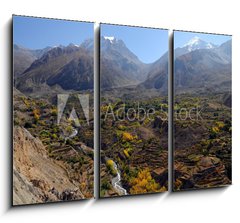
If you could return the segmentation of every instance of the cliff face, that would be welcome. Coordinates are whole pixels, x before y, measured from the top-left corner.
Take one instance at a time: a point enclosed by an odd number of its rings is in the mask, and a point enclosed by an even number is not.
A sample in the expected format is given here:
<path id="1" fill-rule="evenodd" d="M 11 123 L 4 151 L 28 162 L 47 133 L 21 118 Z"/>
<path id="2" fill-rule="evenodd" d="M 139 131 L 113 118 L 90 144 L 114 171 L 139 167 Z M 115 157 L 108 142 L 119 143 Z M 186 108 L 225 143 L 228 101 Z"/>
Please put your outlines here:
<path id="1" fill-rule="evenodd" d="M 44 146 L 39 139 L 34 137 L 23 127 L 14 127 L 13 137 L 14 139 L 13 166 L 13 205 L 22 204 L 49 202 L 64 200 L 84 199 L 84 196 L 75 184 L 69 180 L 68 174 L 64 167 L 63 163 L 52 159 L 48 157 Z"/>

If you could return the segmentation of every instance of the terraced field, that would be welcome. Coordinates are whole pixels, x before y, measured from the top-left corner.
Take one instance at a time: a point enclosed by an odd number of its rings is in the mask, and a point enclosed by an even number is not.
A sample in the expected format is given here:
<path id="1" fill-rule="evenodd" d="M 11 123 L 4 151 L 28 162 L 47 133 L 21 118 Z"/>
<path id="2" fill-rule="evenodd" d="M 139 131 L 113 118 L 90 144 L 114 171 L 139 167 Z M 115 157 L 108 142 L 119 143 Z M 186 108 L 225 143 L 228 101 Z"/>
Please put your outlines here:
<path id="1" fill-rule="evenodd" d="M 231 164 L 232 151 L 231 138 L 232 125 L 231 116 L 231 95 L 228 93 L 213 93 L 215 94 L 189 95 L 176 95 L 175 100 L 176 104 L 175 108 L 174 127 L 174 160 L 175 174 L 174 190 L 196 189 L 203 188 L 214 187 L 231 184 L 231 173 L 232 175 Z M 193 108 L 196 110 L 189 115 L 189 112 Z"/>
<path id="2" fill-rule="evenodd" d="M 116 172 L 113 166 L 115 162 L 121 174 L 121 184 L 128 194 L 136 194 L 162 192 L 167 190 L 168 180 L 168 136 L 167 108 L 168 109 L 166 97 L 158 97 L 151 99 L 143 99 L 139 101 L 127 99 L 125 101 L 118 98 L 115 101 L 109 98 L 105 98 L 101 104 L 101 166 L 100 170 L 101 176 L 101 197 L 117 196 L 121 196 L 112 183 L 112 179 L 116 176 Z"/>

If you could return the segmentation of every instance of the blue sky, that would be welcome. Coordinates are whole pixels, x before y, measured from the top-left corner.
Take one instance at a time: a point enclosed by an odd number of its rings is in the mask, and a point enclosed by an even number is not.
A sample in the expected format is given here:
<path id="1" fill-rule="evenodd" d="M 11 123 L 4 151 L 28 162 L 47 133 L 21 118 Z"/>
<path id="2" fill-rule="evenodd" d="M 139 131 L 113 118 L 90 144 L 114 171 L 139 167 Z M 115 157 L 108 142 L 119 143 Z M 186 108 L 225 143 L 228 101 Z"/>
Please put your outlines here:
<path id="1" fill-rule="evenodd" d="M 89 38 L 93 38 L 94 34 L 94 30 L 93 23 L 80 22 L 74 21 L 66 21 L 64 20 L 46 19 L 29 17 L 17 16 L 13 16 L 13 39 L 14 43 L 31 49 L 40 49 L 49 46 L 63 45 L 65 46 L 69 44 L 69 43 L 78 44 L 82 43 L 85 39 Z"/>
<path id="2" fill-rule="evenodd" d="M 147 28 L 136 27 L 124 26 L 115 25 L 101 24 L 101 36 L 112 36 L 118 39 L 123 40 L 126 45 L 142 62 L 149 63 L 155 62 L 158 59 L 168 50 L 168 31 L 159 29 Z"/>
<path id="3" fill-rule="evenodd" d="M 201 39 L 207 42 L 210 42 L 216 45 L 220 45 L 225 42 L 231 39 L 232 38 L 231 36 L 223 35 L 209 34 L 194 32 L 175 31 L 174 31 L 174 48 L 183 47 L 183 45 L 187 43 L 188 41 L 196 36 L 197 36 Z"/>

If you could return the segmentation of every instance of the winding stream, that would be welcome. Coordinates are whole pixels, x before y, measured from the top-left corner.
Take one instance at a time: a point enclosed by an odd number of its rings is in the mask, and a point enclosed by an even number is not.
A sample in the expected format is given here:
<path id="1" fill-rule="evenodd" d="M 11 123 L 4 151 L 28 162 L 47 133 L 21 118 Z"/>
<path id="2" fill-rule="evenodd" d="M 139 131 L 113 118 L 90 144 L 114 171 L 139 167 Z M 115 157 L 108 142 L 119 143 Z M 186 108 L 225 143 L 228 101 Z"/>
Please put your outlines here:
<path id="1" fill-rule="evenodd" d="M 65 137 L 65 141 L 68 139 L 75 137 L 78 133 L 78 130 L 74 128 L 71 134 L 67 137 Z"/>
<path id="2" fill-rule="evenodd" d="M 120 195 L 127 195 L 127 193 L 126 189 L 123 188 L 121 184 L 121 178 L 120 171 L 119 171 L 116 163 L 114 161 L 114 169 L 116 170 L 117 174 L 117 176 L 112 179 L 112 184 L 114 188 L 118 193 Z"/>
<path id="3" fill-rule="evenodd" d="M 121 177 L 120 172 L 118 168 L 116 163 L 113 160 L 114 166 L 114 168 L 117 174 L 117 176 L 112 179 L 112 184 L 114 188 L 120 196 L 121 195 L 128 195 L 127 191 L 122 186 L 121 181 Z M 67 137 L 65 137 L 65 142 L 68 139 L 75 137 L 78 133 L 78 130 L 74 128 L 71 134 Z"/>

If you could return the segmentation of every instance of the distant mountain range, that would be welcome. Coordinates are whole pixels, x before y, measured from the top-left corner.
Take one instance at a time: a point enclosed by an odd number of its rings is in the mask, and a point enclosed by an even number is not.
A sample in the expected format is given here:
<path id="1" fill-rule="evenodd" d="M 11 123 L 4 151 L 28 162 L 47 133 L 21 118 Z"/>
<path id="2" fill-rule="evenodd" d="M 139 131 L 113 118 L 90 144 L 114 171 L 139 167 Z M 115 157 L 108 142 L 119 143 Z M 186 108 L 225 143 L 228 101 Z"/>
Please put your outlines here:
<path id="1" fill-rule="evenodd" d="M 202 40 L 197 36 L 196 36 L 193 38 L 182 47 L 185 48 L 186 48 L 188 52 L 189 52 L 200 49 L 211 49 L 217 47 L 217 46 L 209 42 L 204 41 Z"/>
<path id="2" fill-rule="evenodd" d="M 177 48 L 175 51 L 174 78 L 175 87 L 177 92 L 185 92 L 190 90 L 199 89 L 203 91 L 207 90 L 211 92 L 212 91 L 218 91 L 229 90 L 231 87 L 231 68 L 232 62 L 231 58 L 232 40 L 226 42 L 219 46 L 211 45 L 203 41 L 199 41 L 199 45 L 195 50 L 191 47 L 189 51 L 189 46 L 185 46 L 184 48 L 188 49 L 189 52 L 184 54 L 178 52 L 182 49 Z"/>
<path id="3" fill-rule="evenodd" d="M 15 84 L 16 88 L 23 92 L 28 93 L 50 90 L 53 88 L 60 88 L 66 90 L 82 90 L 93 89 L 93 54 L 94 44 L 93 39 L 87 39 L 80 45 L 70 44 L 66 46 L 47 47 L 43 49 L 33 50 L 14 45 L 14 70 Z M 174 81 L 176 91 L 183 92 L 196 89 L 202 89 L 223 90 L 229 88 L 231 81 L 231 41 L 228 41 L 219 46 L 204 41 L 196 36 L 182 47 L 174 49 Z M 148 89 L 154 89 L 160 92 L 167 92 L 168 86 L 168 52 L 152 64 L 144 64 L 134 53 L 129 50 L 123 41 L 112 37 L 101 37 L 100 48 L 100 79 L 101 89 L 108 89 L 122 87 L 131 85 L 144 91 Z"/>
<path id="4" fill-rule="evenodd" d="M 30 50 L 25 48 L 14 45 L 14 73 L 16 88 L 23 92 L 28 93 L 43 91 L 47 91 L 51 88 L 60 87 L 65 90 L 82 90 L 93 89 L 93 54 L 94 44 L 93 39 L 87 39 L 80 45 L 70 44 L 66 46 L 47 47 L 41 51 Z M 141 62 L 126 46 L 122 40 L 118 40 L 114 38 L 102 37 L 101 40 L 101 87 L 106 88 L 119 87 L 131 85 L 137 85 L 146 79 L 148 69 L 149 65 Z"/>
<path id="5" fill-rule="evenodd" d="M 82 90 L 93 89 L 93 53 L 87 50 L 80 46 L 72 44 L 67 45 L 69 46 L 58 46 L 50 48 L 40 57 L 33 61 L 29 67 L 25 69 L 23 73 L 16 75 L 15 82 L 16 88 L 23 92 L 28 93 L 32 93 L 35 91 L 44 91 L 48 90 L 52 87 L 60 87 L 65 90 Z M 15 52 L 14 53 L 14 61 L 17 60 Z"/>
<path id="6" fill-rule="evenodd" d="M 122 40 L 117 39 L 113 37 L 101 37 L 100 48 L 100 73 L 101 87 L 106 88 L 119 87 L 131 85 L 136 85 L 145 80 L 147 76 L 149 65 L 142 62 L 139 59 L 134 53 L 130 51 Z"/>
<path id="7" fill-rule="evenodd" d="M 14 75 L 17 76 L 23 73 L 35 60 L 40 58 L 44 53 L 51 49 L 51 47 L 47 47 L 43 49 L 33 50 L 22 47 L 15 44 L 14 44 L 13 48 L 14 52 Z"/>
<path id="8" fill-rule="evenodd" d="M 182 93 L 192 91 L 206 90 L 213 91 L 219 90 L 219 91 L 229 89 L 231 82 L 231 40 L 228 41 L 219 46 L 204 41 L 197 37 L 196 36 L 182 47 L 179 47 L 174 50 L 174 85 L 177 93 Z M 157 89 L 160 91 L 166 91 L 168 84 L 168 56 L 166 52 L 159 60 L 155 62 L 150 70 L 147 79 L 139 85 L 148 89 Z"/>

